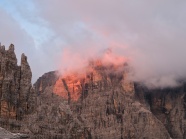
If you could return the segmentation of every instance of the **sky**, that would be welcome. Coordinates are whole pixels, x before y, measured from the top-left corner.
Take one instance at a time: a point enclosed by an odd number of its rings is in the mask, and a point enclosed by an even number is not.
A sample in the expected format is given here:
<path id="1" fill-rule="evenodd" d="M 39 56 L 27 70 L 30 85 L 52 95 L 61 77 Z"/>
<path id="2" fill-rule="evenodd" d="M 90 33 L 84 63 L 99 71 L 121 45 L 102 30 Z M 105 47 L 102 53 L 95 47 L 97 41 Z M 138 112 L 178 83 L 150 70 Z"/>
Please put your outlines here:
<path id="1" fill-rule="evenodd" d="M 21 54 L 24 53 L 28 56 L 28 60 L 32 70 L 33 76 L 33 83 L 44 73 L 49 71 L 59 69 L 62 71 L 69 68 L 74 69 L 83 64 L 88 59 L 96 57 L 103 57 L 104 53 L 107 49 L 112 49 L 114 56 L 122 57 L 127 59 L 133 70 L 129 78 L 134 81 L 140 81 L 150 86 L 160 87 L 175 86 L 179 85 L 177 80 L 186 76 L 186 38 L 186 1 L 182 0 L 177 1 L 173 0 L 155 0 L 157 1 L 141 0 L 137 1 L 131 0 L 83 0 L 31 0 L 27 1 L 23 0 L 0 0 L 0 43 L 8 48 L 11 42 L 15 45 L 15 49 L 19 63 Z"/>

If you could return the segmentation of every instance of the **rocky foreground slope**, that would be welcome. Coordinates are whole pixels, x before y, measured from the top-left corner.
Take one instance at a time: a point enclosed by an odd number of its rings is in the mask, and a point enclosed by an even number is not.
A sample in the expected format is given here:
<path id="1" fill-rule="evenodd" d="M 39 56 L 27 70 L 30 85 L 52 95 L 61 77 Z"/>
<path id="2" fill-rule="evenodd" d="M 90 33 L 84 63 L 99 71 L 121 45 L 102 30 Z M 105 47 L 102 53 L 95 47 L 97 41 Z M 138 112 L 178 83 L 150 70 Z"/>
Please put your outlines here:
<path id="1" fill-rule="evenodd" d="M 0 127 L 0 139 L 19 139 L 28 138 L 28 135 L 26 135 L 18 133 L 12 133 Z"/>
<path id="2" fill-rule="evenodd" d="M 0 46 L 0 95 L 1 99 L 0 112 L 0 126 L 14 133 L 23 133 L 29 135 L 26 137 L 33 139 L 118 139 L 168 139 L 173 138 L 178 139 L 182 139 L 186 138 L 185 134 L 186 128 L 185 117 L 186 109 L 186 96 L 185 98 L 186 87 L 184 84 L 180 87 L 172 89 L 158 89 L 150 90 L 138 83 L 137 84 L 129 81 L 127 77 L 129 70 L 127 65 L 125 64 L 119 66 L 111 65 L 107 65 L 92 63 L 85 74 L 81 75 L 76 73 L 59 76 L 54 72 L 47 73 L 40 77 L 32 88 L 31 79 L 32 74 L 26 57 L 23 53 L 21 60 L 21 65 L 17 66 L 17 60 L 14 51 L 14 46 L 10 45 L 9 49 L 7 51 L 4 46 Z M 0 131 L 0 133 L 0 139 L 2 136 Z"/>

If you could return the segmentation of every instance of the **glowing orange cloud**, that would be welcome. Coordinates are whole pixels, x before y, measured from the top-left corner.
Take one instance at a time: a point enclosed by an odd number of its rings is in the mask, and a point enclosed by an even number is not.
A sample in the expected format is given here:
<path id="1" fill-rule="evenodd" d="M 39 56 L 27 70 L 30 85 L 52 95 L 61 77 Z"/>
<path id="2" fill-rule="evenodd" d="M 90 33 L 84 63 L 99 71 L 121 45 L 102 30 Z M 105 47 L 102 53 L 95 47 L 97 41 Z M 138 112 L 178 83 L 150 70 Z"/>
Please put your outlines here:
<path id="1" fill-rule="evenodd" d="M 62 53 L 62 57 L 61 57 L 59 70 L 61 74 L 61 76 L 54 86 L 54 93 L 66 99 L 68 98 L 70 93 L 71 100 L 77 101 L 81 95 L 82 91 L 82 81 L 84 80 L 85 83 L 89 83 L 90 79 L 85 78 L 91 73 L 94 73 L 96 80 L 101 80 L 101 79 L 100 75 L 96 72 L 95 67 L 107 67 L 111 66 L 115 69 L 118 70 L 119 67 L 125 63 L 128 62 L 128 58 L 127 58 L 120 54 L 121 49 L 123 51 L 127 46 L 124 44 L 119 42 L 119 41 L 113 39 L 110 39 L 112 34 L 111 31 L 110 31 L 105 28 L 101 28 L 93 26 L 89 26 L 90 32 L 94 32 L 98 38 L 95 38 L 98 42 L 94 42 L 96 41 L 88 38 L 82 42 L 76 43 L 73 47 L 73 44 L 65 48 Z M 99 43 L 99 38 L 104 41 L 104 43 L 100 42 Z M 90 36 L 93 37 L 95 36 Z"/>
<path id="2" fill-rule="evenodd" d="M 76 56 L 80 56 L 78 55 L 72 55 L 72 57 L 71 58 L 68 54 L 70 53 L 65 53 L 64 57 L 62 58 L 65 58 L 66 62 L 70 62 L 70 64 L 74 63 L 76 65 L 69 65 L 72 67 L 68 67 L 69 69 L 65 71 L 63 71 L 61 76 L 57 81 L 53 89 L 53 92 L 58 95 L 64 98 L 65 99 L 69 99 L 69 95 L 72 101 L 78 101 L 81 96 L 83 89 L 83 85 L 88 84 L 91 82 L 91 75 L 94 75 L 94 81 L 98 81 L 103 79 L 102 78 L 100 74 L 96 71 L 96 68 L 103 67 L 107 67 L 112 66 L 112 69 L 118 70 L 118 68 L 122 65 L 127 62 L 127 58 L 114 54 L 113 53 L 111 49 L 108 49 L 103 55 L 90 60 L 91 61 L 86 60 L 88 61 L 84 60 L 81 64 L 81 58 Z"/>

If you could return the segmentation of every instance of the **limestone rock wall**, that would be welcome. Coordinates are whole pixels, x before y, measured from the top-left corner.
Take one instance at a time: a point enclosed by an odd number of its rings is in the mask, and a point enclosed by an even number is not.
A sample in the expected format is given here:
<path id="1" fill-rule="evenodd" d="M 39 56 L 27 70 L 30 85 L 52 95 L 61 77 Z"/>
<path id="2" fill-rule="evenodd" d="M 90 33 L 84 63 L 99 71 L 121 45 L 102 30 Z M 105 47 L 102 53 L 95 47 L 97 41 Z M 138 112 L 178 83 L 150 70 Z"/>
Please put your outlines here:
<path id="1" fill-rule="evenodd" d="M 176 89 L 154 90 L 149 90 L 143 87 L 136 86 L 134 83 L 129 81 L 127 77 L 129 70 L 126 65 L 120 69 L 112 65 L 108 66 L 104 66 L 100 64 L 96 66 L 94 64 L 83 76 L 75 75 L 56 76 L 55 72 L 46 73 L 34 84 L 34 88 L 32 88 L 31 81 L 32 73 L 26 57 L 23 53 L 21 59 L 21 65 L 17 66 L 17 59 L 14 50 L 14 45 L 11 44 L 7 51 L 4 46 L 0 46 L 0 126 L 15 132 L 20 132 L 28 134 L 32 138 L 38 139 L 36 138 L 83 139 L 140 139 L 168 139 L 172 138 L 179 139 L 186 137 L 186 120 L 186 98 L 185 94 L 186 90 L 186 85 Z"/>
<path id="2" fill-rule="evenodd" d="M 46 73 L 40 77 L 39 78 L 34 84 L 34 86 L 35 90 L 38 95 L 44 92 L 46 88 L 46 87 L 51 86 L 53 86 L 56 82 L 59 77 L 57 71 L 53 71 Z"/>
<path id="3" fill-rule="evenodd" d="M 17 59 L 14 50 L 14 46 L 15 45 L 11 44 L 8 50 L 5 50 L 5 46 L 0 46 L 0 99 L 1 103 L 0 108 L 0 116 L 1 118 L 14 119 L 22 119 L 24 114 L 28 112 L 31 107 L 28 102 L 30 99 L 31 93 L 33 93 L 32 88 L 31 81 L 32 75 L 30 67 L 27 61 L 27 57 L 23 54 L 22 53 L 21 60 L 21 64 L 19 67 L 17 64 Z"/>
<path id="4" fill-rule="evenodd" d="M 39 99 L 41 107 L 37 108 L 37 113 L 34 114 L 36 118 L 34 121 L 37 131 L 31 130 L 39 136 L 49 136 L 51 132 L 53 136 L 57 136 L 60 138 L 95 139 L 114 139 L 112 138 L 120 139 L 135 139 L 137 138 L 142 139 L 146 138 L 163 139 L 170 139 L 170 135 L 167 130 L 163 124 L 151 111 L 136 100 L 135 93 L 135 88 L 134 84 L 127 79 L 127 74 L 128 70 L 121 71 L 119 72 L 111 67 L 99 67 L 95 67 L 92 71 L 87 73 L 86 76 L 80 76 L 82 77 L 71 75 L 64 77 L 60 77 L 53 86 L 47 87 L 40 97 L 42 98 Z M 55 125 L 55 129 L 51 127 L 54 127 L 51 125 Z M 55 92 L 53 96 L 51 92 Z M 50 97 L 50 101 L 44 101 L 49 99 Z M 40 116 L 40 120 L 36 119 Z M 47 135 L 43 135 L 44 132 Z M 36 122 L 41 121 L 43 122 Z"/>
<path id="5" fill-rule="evenodd" d="M 186 139 L 186 91 L 186 85 L 184 82 L 183 85 L 179 87 L 174 88 L 158 89 L 149 89 L 139 84 L 136 85 L 136 89 L 135 94 L 136 92 L 136 98 L 140 101 L 142 105 L 151 111 L 153 115 L 157 117 L 164 125 L 172 138 L 175 139 Z"/>

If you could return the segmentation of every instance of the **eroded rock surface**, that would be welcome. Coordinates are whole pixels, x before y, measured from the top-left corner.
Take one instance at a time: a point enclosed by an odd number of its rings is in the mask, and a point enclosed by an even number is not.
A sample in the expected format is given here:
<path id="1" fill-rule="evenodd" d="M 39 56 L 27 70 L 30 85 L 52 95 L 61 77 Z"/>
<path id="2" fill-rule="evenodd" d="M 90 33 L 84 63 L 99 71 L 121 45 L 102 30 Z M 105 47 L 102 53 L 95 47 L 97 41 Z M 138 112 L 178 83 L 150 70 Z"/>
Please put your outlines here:
<path id="1" fill-rule="evenodd" d="M 136 96 L 143 106 L 150 110 L 164 125 L 172 138 L 175 139 L 186 139 L 186 106 L 186 85 L 183 81 L 183 85 L 179 87 L 174 88 L 158 89 L 149 89 L 139 84 L 136 85 Z"/>
<path id="2" fill-rule="evenodd" d="M 33 104 L 29 103 L 32 93 L 33 93 L 32 88 L 31 81 L 32 75 L 30 67 L 27 61 L 27 57 L 23 54 L 22 53 L 21 60 L 21 64 L 19 67 L 17 64 L 17 59 L 14 50 L 14 46 L 12 43 L 6 51 L 4 46 L 0 46 L 0 97 L 1 101 L 0 110 L 0 116 L 1 118 L 14 119 L 22 119 L 22 117 L 31 110 Z"/>
<path id="3" fill-rule="evenodd" d="M 40 94 L 44 92 L 46 88 L 46 87 L 50 86 L 54 86 L 54 85 L 59 77 L 58 78 L 58 74 L 57 71 L 53 71 L 46 73 L 40 77 L 39 78 L 36 82 L 35 84 L 34 82 L 34 87 L 37 94 Z"/>
<path id="4" fill-rule="evenodd" d="M 85 76 L 78 76 L 73 74 L 68 76 L 59 77 L 54 86 L 50 86 L 50 89 L 45 89 L 42 95 L 49 94 L 51 99 L 47 107 L 45 105 L 46 112 L 42 111 L 38 109 L 39 116 L 43 116 L 43 123 L 47 123 L 45 115 L 50 119 L 48 123 L 53 124 L 55 123 L 59 123 L 61 124 L 56 124 L 55 129 L 52 133 L 64 138 L 74 138 L 111 139 L 115 138 L 122 139 L 128 138 L 134 139 L 138 138 L 161 139 L 169 139 L 170 136 L 167 130 L 161 121 L 157 119 L 149 109 L 145 107 L 138 101 L 136 101 L 135 94 L 134 84 L 127 79 L 127 73 L 128 71 L 127 66 L 120 72 L 114 67 L 95 66 L 91 72 L 87 72 Z M 62 101 L 53 100 L 56 94 L 61 97 Z M 54 118 L 51 117 L 52 113 L 56 113 Z M 55 122 L 51 122 L 52 118 L 56 120 Z M 41 129 L 38 124 L 38 130 L 42 130 Z M 42 100 L 41 102 L 43 105 L 45 101 Z M 54 108 L 50 108 L 53 104 Z M 34 117 L 38 117 L 37 113 Z M 58 101 L 58 104 L 54 103 Z M 55 111 L 51 112 L 51 109 Z M 44 132 L 47 133 L 46 129 Z"/>
<path id="5" fill-rule="evenodd" d="M 22 134 L 18 133 L 12 133 L 0 127 L 0 139 L 25 139 L 30 137 L 27 135 Z"/>
<path id="6" fill-rule="evenodd" d="M 1 99 L 0 112 L 0 126 L 12 132 L 26 134 L 33 139 L 88 139 L 145 139 L 168 139 L 172 138 L 179 139 L 186 138 L 186 124 L 185 120 L 186 114 L 186 98 L 185 94 L 186 90 L 186 85 L 172 89 L 159 89 L 153 90 L 129 81 L 127 77 L 130 70 L 126 64 L 122 65 L 119 67 L 114 65 L 92 64 L 84 74 L 79 75 L 76 73 L 59 76 L 54 72 L 45 73 L 34 85 L 32 89 L 31 81 L 32 73 L 29 65 L 27 61 L 27 57 L 23 54 L 21 57 L 21 65 L 17 66 L 17 60 L 14 51 L 14 46 L 10 45 L 9 49 L 6 51 L 4 46 L 0 46 L 0 95 Z"/>
<path id="7" fill-rule="evenodd" d="M 36 105 L 34 95 L 34 91 L 31 84 L 32 73 L 29 65 L 27 61 L 27 58 L 23 53 L 21 57 L 21 63 L 19 67 L 17 64 L 17 59 L 14 50 L 14 46 L 15 45 L 11 44 L 8 50 L 5 50 L 5 46 L 0 46 L 0 126 L 13 131 L 19 131 L 21 128 L 21 122 L 27 114 L 29 114 L 33 112 L 34 108 Z"/>

